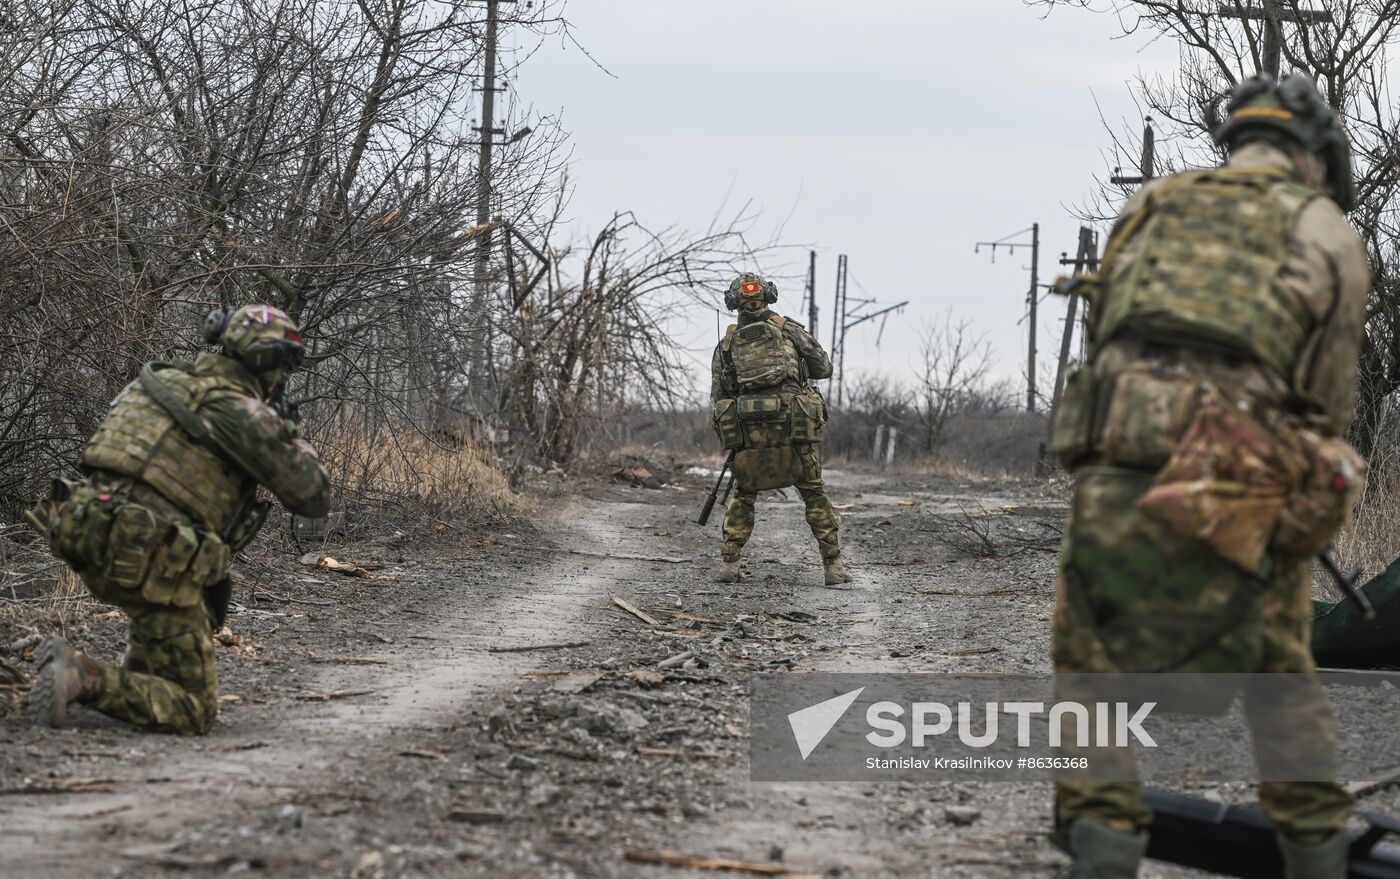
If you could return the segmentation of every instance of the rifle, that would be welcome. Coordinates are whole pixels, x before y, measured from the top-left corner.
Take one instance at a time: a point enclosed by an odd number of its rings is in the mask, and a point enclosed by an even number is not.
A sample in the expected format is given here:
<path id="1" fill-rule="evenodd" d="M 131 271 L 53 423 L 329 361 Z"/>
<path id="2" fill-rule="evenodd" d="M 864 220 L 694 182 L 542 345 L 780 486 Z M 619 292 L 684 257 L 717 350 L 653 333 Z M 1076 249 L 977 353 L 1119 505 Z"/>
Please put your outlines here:
<path id="1" fill-rule="evenodd" d="M 724 480 L 726 473 L 730 471 L 737 450 L 730 450 L 722 467 L 715 485 L 708 494 L 698 519 L 698 525 L 706 526 L 718 498 L 720 487 Z M 730 480 L 724 491 L 722 503 L 726 503 L 733 486 L 734 479 L 732 473 Z"/>
<path id="2" fill-rule="evenodd" d="M 1156 789 L 1144 790 L 1144 802 L 1154 814 L 1146 857 L 1242 879 L 1269 879 L 1283 875 L 1283 866 L 1272 822 L 1255 806 L 1223 804 Z M 1365 829 L 1351 832 L 1347 879 L 1400 879 L 1400 851 L 1392 846 L 1377 846 L 1383 839 L 1393 834 L 1400 839 L 1400 820 L 1371 812 L 1356 812 L 1352 814 L 1366 823 Z"/>
<path id="3" fill-rule="evenodd" d="M 1375 610 L 1368 597 L 1356 586 L 1363 572 L 1361 567 L 1355 566 L 1345 572 L 1340 569 L 1333 555 L 1333 547 L 1329 545 L 1323 553 L 1319 554 L 1318 558 L 1324 568 L 1344 594 L 1348 600 L 1355 604 L 1362 613 L 1366 621 L 1373 621 L 1376 617 Z"/>

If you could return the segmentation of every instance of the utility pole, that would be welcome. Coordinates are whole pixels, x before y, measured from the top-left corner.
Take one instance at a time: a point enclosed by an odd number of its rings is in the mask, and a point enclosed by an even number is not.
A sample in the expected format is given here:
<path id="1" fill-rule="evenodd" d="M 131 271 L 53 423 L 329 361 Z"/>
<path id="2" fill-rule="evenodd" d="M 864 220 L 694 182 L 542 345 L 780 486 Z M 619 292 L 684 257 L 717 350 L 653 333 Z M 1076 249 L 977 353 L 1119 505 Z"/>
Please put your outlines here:
<path id="1" fill-rule="evenodd" d="M 1243 22 L 1257 21 L 1262 23 L 1263 35 L 1260 71 L 1278 79 L 1281 67 L 1282 25 L 1286 23 L 1307 25 L 1332 22 L 1332 12 L 1282 8 L 1281 0 L 1261 0 L 1261 6 L 1247 5 L 1236 0 L 1233 2 L 1223 2 L 1217 11 L 1220 18 L 1239 19 Z"/>
<path id="2" fill-rule="evenodd" d="M 907 305 L 908 300 L 870 312 L 861 312 L 864 307 L 878 304 L 875 299 L 856 299 L 856 310 L 851 311 L 848 293 L 848 257 L 843 254 L 838 256 L 838 264 L 836 290 L 832 316 L 832 339 L 830 354 L 834 369 L 830 387 L 837 406 L 842 405 L 844 397 L 844 357 L 846 346 L 846 336 L 851 329 L 877 317 L 882 317 Z M 813 273 L 815 266 L 815 253 L 811 256 Z M 815 309 L 811 317 L 815 324 L 816 316 Z"/>
<path id="3" fill-rule="evenodd" d="M 1110 177 L 1110 183 L 1116 185 L 1139 186 L 1155 178 L 1155 136 L 1152 117 L 1148 116 L 1145 120 L 1145 124 L 1142 142 L 1142 155 L 1140 161 L 1138 176 L 1121 176 L 1119 167 L 1114 169 L 1114 175 Z"/>
<path id="4" fill-rule="evenodd" d="M 809 253 L 809 267 L 807 284 L 808 332 L 815 338 L 818 332 L 818 306 L 816 300 L 816 251 L 812 249 Z"/>
<path id="5" fill-rule="evenodd" d="M 490 230 L 492 183 L 491 168 L 494 137 L 505 132 L 495 127 L 494 100 L 496 90 L 498 11 L 500 3 L 515 0 L 486 0 L 487 13 L 485 34 L 482 90 L 482 118 L 477 130 L 480 134 L 476 210 L 476 248 L 471 306 L 469 311 L 472 353 L 471 363 L 473 383 L 483 381 L 485 377 L 488 336 L 485 320 L 489 307 L 489 262 L 493 237 Z"/>
<path id="6" fill-rule="evenodd" d="M 1040 244 L 1039 223 L 1034 223 L 1029 229 L 1025 229 L 992 242 L 976 242 L 974 253 L 980 252 L 981 247 L 986 246 L 991 248 L 993 262 L 998 248 L 1004 248 L 1014 254 L 1016 248 L 1030 246 L 1032 254 L 1030 273 L 1030 287 L 1027 295 L 1029 330 L 1028 334 L 1027 395 L 1027 411 L 1034 412 L 1036 407 L 1037 308 L 1038 304 L 1039 282 L 1038 268 Z M 1031 233 L 1031 242 L 1009 240 L 1027 233 Z"/>

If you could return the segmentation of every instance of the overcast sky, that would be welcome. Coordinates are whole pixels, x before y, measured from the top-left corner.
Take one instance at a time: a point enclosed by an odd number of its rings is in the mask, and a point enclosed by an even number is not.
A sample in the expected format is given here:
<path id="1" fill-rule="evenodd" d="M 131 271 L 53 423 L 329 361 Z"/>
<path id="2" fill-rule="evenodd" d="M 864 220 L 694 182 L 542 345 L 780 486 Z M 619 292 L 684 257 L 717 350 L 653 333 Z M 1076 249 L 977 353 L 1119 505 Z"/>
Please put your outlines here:
<path id="1" fill-rule="evenodd" d="M 760 234 L 783 228 L 782 242 L 817 249 L 821 340 L 827 344 L 837 253 L 849 254 L 852 295 L 911 301 L 904 313 L 890 320 L 877 347 L 878 322 L 870 322 L 850 335 L 845 368 L 910 376 L 920 324 L 951 310 L 986 333 L 994 348 L 996 374 L 1016 380 L 1024 398 L 1026 327 L 1022 322 L 1030 253 L 974 254 L 974 243 L 1042 224 L 1042 280 L 1053 279 L 1061 251 L 1074 251 L 1078 224 L 1070 211 L 1092 193 L 1095 176 L 1108 173 L 1100 115 L 1141 124 L 1127 84 L 1138 71 L 1169 70 L 1177 60 L 1175 47 L 1141 38 L 1117 39 L 1113 19 L 1071 9 L 1046 17 L 1014 0 L 571 0 L 564 9 L 578 40 L 611 76 L 565 40 L 552 39 L 517 72 L 512 97 L 546 114 L 558 113 L 572 135 L 574 192 L 569 213 L 576 235 L 594 231 L 617 210 L 631 210 L 648 226 L 703 229 L 726 198 L 733 209 L 750 200 L 761 210 Z M 715 330 L 712 316 L 688 326 L 683 339 L 705 381 Z M 1058 345 L 1063 304 L 1045 302 L 1039 325 L 1043 364 Z M 760 269 L 793 276 L 805 273 L 806 251 L 790 251 Z M 778 309 L 795 315 L 803 290 L 797 281 L 782 286 Z"/>

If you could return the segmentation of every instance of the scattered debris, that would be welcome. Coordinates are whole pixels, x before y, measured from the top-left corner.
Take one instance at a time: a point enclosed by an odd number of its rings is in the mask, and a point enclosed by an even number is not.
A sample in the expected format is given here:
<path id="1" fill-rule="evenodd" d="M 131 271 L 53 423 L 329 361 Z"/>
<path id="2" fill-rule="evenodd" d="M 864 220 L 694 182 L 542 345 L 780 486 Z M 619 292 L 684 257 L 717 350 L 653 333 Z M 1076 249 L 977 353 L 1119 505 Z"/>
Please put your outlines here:
<path id="1" fill-rule="evenodd" d="M 614 604 L 651 626 L 658 627 L 662 624 L 653 617 L 637 608 L 619 596 L 613 595 L 611 598 Z"/>
<path id="2" fill-rule="evenodd" d="M 446 755 L 428 751 L 409 749 L 398 751 L 399 756 L 421 759 L 442 761 L 447 759 Z"/>
<path id="3" fill-rule="evenodd" d="M 944 817 L 949 823 L 958 826 L 969 826 L 981 817 L 981 813 L 978 809 L 968 806 L 953 805 L 945 808 Z"/>
<path id="4" fill-rule="evenodd" d="M 518 753 L 512 753 L 504 765 L 504 769 L 515 771 L 532 772 L 539 768 L 539 761 Z"/>
<path id="5" fill-rule="evenodd" d="M 640 465 L 629 467 L 623 467 L 613 473 L 614 480 L 635 486 L 650 489 L 660 489 L 666 484 L 654 475 L 647 467 Z"/>
<path id="6" fill-rule="evenodd" d="M 375 850 L 364 853 L 359 860 L 350 875 L 350 879 L 383 879 L 384 875 L 385 860 L 382 852 Z"/>
<path id="7" fill-rule="evenodd" d="M 694 869 L 728 870 L 766 876 L 787 877 L 787 879 L 820 879 L 818 874 L 795 871 L 779 865 L 761 864 L 725 858 L 690 855 L 674 851 L 656 851 L 626 850 L 623 857 L 630 862 L 653 864 Z"/>
<path id="8" fill-rule="evenodd" d="M 292 804 L 287 804 L 280 809 L 278 815 L 278 820 L 279 828 L 284 832 L 301 828 L 303 824 L 303 813 L 301 809 Z"/>
<path id="9" fill-rule="evenodd" d="M 647 670 L 634 670 L 630 675 L 638 684 L 648 687 L 662 685 L 666 680 L 665 675 Z"/>

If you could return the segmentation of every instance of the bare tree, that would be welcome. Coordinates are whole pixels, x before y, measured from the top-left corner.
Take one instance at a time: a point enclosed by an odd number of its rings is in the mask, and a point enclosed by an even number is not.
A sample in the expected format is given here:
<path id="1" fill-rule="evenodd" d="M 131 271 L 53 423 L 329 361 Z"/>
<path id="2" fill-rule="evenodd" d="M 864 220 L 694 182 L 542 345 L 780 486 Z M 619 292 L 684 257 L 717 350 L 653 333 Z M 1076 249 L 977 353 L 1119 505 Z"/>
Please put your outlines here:
<path id="1" fill-rule="evenodd" d="M 920 336 L 919 361 L 916 366 L 915 404 L 923 437 L 925 451 L 930 455 L 936 455 L 941 447 L 949 418 L 971 402 L 978 400 L 991 363 L 991 347 L 984 334 L 974 334 L 968 321 L 954 321 L 950 310 L 937 321 L 924 324 Z"/>
<path id="2" fill-rule="evenodd" d="M 1133 85 L 1134 98 L 1157 120 L 1167 148 L 1166 171 L 1216 163 L 1220 157 L 1208 134 L 1220 115 L 1222 98 L 1238 82 L 1264 67 L 1267 28 L 1276 28 L 1283 67 L 1312 75 L 1332 106 L 1341 112 L 1355 151 L 1359 204 L 1350 217 L 1365 238 L 1375 279 L 1361 358 L 1357 415 L 1350 438 L 1368 458 L 1376 458 L 1386 437 L 1382 429 L 1400 391 L 1400 238 L 1400 112 L 1391 96 L 1389 53 L 1400 38 L 1400 0 L 1275 0 L 1267 4 L 1210 0 L 1027 0 L 1026 4 L 1050 10 L 1071 7 L 1115 16 L 1125 35 L 1148 34 L 1174 41 L 1182 49 L 1178 68 L 1169 75 L 1139 77 Z M 1128 131 L 1113 136 L 1114 165 L 1133 166 L 1138 145 L 1135 120 Z M 1085 212 L 1100 217 L 1111 213 L 1111 203 L 1127 191 L 1104 184 L 1098 206 Z M 1330 20 L 1301 13 L 1330 12 Z"/>
<path id="3" fill-rule="evenodd" d="M 476 183 L 472 88 L 481 60 L 483 9 L 467 0 L 260 0 L 119 4 L 89 0 L 16 0 L 0 10 L 0 512 L 12 511 L 39 494 L 45 476 L 68 467 L 111 399 L 144 360 L 190 353 L 204 311 L 212 305 L 261 300 L 281 305 L 300 320 L 313 347 L 302 377 L 309 428 L 322 443 L 422 425 L 434 401 L 464 380 L 464 276 L 471 259 Z M 550 119 L 530 118 L 531 135 L 502 144 L 493 175 L 493 214 L 537 235 L 563 185 L 563 135 Z M 564 26 L 546 3 L 515 9 L 506 26 L 546 33 Z"/>

